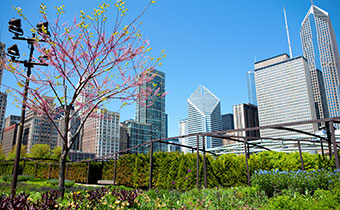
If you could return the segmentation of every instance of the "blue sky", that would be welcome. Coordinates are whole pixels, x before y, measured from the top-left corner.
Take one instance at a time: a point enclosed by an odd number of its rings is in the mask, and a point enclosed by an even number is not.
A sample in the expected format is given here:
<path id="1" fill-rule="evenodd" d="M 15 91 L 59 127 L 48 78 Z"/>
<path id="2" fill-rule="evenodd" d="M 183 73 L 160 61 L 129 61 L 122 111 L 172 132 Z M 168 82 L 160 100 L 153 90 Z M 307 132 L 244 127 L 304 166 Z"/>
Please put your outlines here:
<path id="1" fill-rule="evenodd" d="M 299 33 L 301 22 L 305 16 L 311 4 L 310 0 L 240 0 L 236 1 L 224 0 L 157 0 L 156 4 L 152 5 L 142 19 L 143 23 L 142 32 L 150 41 L 154 56 L 158 55 L 162 49 L 166 50 L 167 57 L 163 61 L 160 70 L 166 72 L 166 111 L 169 116 L 169 136 L 178 136 L 178 120 L 187 118 L 187 99 L 199 84 L 203 84 L 221 100 L 222 113 L 231 113 L 233 105 L 248 102 L 248 97 L 246 79 L 246 72 L 253 69 L 255 59 L 259 61 L 283 53 L 288 53 L 288 47 L 283 12 L 283 7 L 286 8 L 292 46 L 293 56 L 302 55 Z M 9 46 L 15 43 L 11 38 L 11 34 L 7 31 L 8 20 L 13 17 L 17 17 L 16 12 L 11 9 L 13 5 L 21 7 L 32 23 L 40 22 L 39 6 L 41 1 L 51 9 L 55 6 L 65 5 L 65 14 L 71 18 L 81 10 L 89 11 L 104 1 L 90 0 L 74 0 L 70 1 L 54 0 L 0 0 L 2 9 L 0 15 L 1 36 L 0 40 Z M 337 38 L 340 39 L 340 0 L 314 0 L 314 4 L 328 12 L 329 12 Z M 134 18 L 147 2 L 146 0 L 127 0 L 126 4 L 129 9 L 127 17 Z M 135 114 L 134 105 L 121 109 L 121 120 L 134 118 Z M 12 114 L 20 115 L 20 111 L 12 105 L 13 101 L 10 97 L 5 116 Z M 11 75 L 5 71 L 2 83 L 11 85 Z M 28 52 L 24 44 L 19 50 Z M 106 0 L 106 3 L 113 5 L 113 1 Z"/>

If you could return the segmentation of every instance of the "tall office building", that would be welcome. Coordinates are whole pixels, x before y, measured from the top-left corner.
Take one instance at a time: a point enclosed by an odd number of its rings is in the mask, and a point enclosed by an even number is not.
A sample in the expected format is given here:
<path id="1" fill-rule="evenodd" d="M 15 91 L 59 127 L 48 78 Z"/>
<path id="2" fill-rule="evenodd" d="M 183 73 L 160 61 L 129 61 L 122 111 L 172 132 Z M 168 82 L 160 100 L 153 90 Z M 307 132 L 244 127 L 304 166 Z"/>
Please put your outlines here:
<path id="1" fill-rule="evenodd" d="M 124 123 L 127 129 L 128 143 L 128 148 L 150 141 L 152 136 L 152 128 L 151 124 L 133 121 L 134 120 L 128 120 L 124 122 Z M 144 153 L 146 154 L 150 152 L 150 148 L 149 145 L 144 145 L 128 151 L 131 153 Z"/>
<path id="2" fill-rule="evenodd" d="M 255 78 L 256 84 L 259 119 L 260 126 L 310 120 L 316 120 L 316 114 L 311 85 L 311 80 L 309 72 L 309 67 L 305 58 L 301 56 L 290 59 L 286 53 L 278 56 L 255 63 Z M 261 131 L 261 137 L 279 137 L 296 135 L 296 133 L 280 130 L 265 129 Z M 294 126 L 293 128 L 312 133 L 316 131 L 317 127 L 316 125 L 307 124 Z"/>
<path id="3" fill-rule="evenodd" d="M 188 104 L 188 134 L 191 134 L 201 132 L 206 132 L 221 131 L 222 127 L 221 122 L 221 114 L 220 99 L 218 98 L 205 87 L 200 84 L 197 88 L 187 100 Z M 215 147 L 222 146 L 222 139 L 216 138 L 206 137 L 205 146 L 207 148 L 211 148 Z M 187 142 L 189 146 L 196 147 L 196 139 L 198 139 L 194 136 L 192 137 L 188 137 L 188 142 Z M 200 142 L 200 147 L 202 146 L 202 142 Z"/>
<path id="4" fill-rule="evenodd" d="M 182 119 L 184 120 L 180 120 L 178 124 L 179 130 L 179 136 L 184 136 L 188 134 L 188 119 Z M 187 138 L 180 138 L 179 140 L 180 144 L 184 145 L 188 145 Z M 192 150 L 190 150 L 187 148 L 181 147 L 181 151 L 185 152 L 183 153 L 187 153 Z"/>
<path id="5" fill-rule="evenodd" d="M 300 34 L 304 56 L 307 60 L 310 67 L 310 72 L 312 84 L 313 95 L 316 105 L 318 118 L 339 117 L 340 115 L 340 74 L 339 76 L 340 67 L 339 54 L 334 31 L 330 19 L 329 14 L 325 11 L 314 5 L 313 4 L 310 8 L 301 25 Z"/>
<path id="6" fill-rule="evenodd" d="M 229 130 L 233 130 L 234 128 L 234 118 L 233 114 L 229 113 L 227 114 L 225 114 L 221 115 L 222 121 L 222 130 L 224 131 Z"/>
<path id="7" fill-rule="evenodd" d="M 83 131 L 82 144 L 82 151 L 84 152 L 95 153 L 97 157 L 107 155 L 119 151 L 120 145 L 119 146 L 120 134 L 120 114 L 115 112 L 110 111 L 103 109 L 98 109 L 94 112 L 95 116 L 90 116 L 85 123 Z"/>
<path id="8" fill-rule="evenodd" d="M 165 73 L 160 71 L 154 70 L 153 72 L 154 76 L 153 80 L 139 87 L 140 88 L 150 88 L 154 91 L 158 90 L 158 94 L 148 99 L 147 103 L 153 102 L 151 106 L 145 106 L 141 104 L 137 103 L 136 110 L 136 122 L 146 123 L 151 125 L 151 139 L 159 139 L 166 138 L 166 125 L 165 102 L 165 97 L 162 97 L 162 94 L 165 93 Z M 154 143 L 153 147 L 154 151 L 167 151 L 167 145 L 159 143 Z"/>
<path id="9" fill-rule="evenodd" d="M 253 71 L 248 71 L 247 74 L 247 81 L 248 95 L 248 99 L 250 104 L 257 105 L 256 91 L 255 80 L 255 72 Z"/>
<path id="10" fill-rule="evenodd" d="M 233 108 L 234 116 L 233 121 L 234 119 L 234 125 L 235 129 L 239 129 L 257 127 L 259 126 L 258 113 L 258 107 L 252 104 L 240 104 L 238 105 L 234 105 Z M 259 137 L 260 135 L 259 131 L 257 130 L 253 130 L 255 131 L 247 131 L 235 132 L 236 136 L 253 137 Z"/>

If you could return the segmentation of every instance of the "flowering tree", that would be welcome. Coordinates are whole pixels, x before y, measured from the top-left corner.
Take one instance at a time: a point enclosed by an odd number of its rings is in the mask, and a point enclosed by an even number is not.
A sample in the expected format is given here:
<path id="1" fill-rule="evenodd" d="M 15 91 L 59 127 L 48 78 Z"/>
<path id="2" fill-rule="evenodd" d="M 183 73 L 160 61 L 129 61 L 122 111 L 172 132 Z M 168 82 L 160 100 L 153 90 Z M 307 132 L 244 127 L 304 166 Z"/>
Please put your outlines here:
<path id="1" fill-rule="evenodd" d="M 150 1 L 142 13 L 127 25 L 123 24 L 126 13 L 125 2 L 118 0 L 114 5 L 117 9 L 117 13 L 113 15 L 107 12 L 110 5 L 103 3 L 90 14 L 80 11 L 80 16 L 74 19 L 71 24 L 61 23 L 64 6 L 58 7 L 56 20 L 48 25 L 43 25 L 41 29 L 34 29 L 32 23 L 33 31 L 39 35 L 35 43 L 35 47 L 43 56 L 45 60 L 49 67 L 35 68 L 32 72 L 32 76 L 28 79 L 24 71 L 10 62 L 5 67 L 17 77 L 19 87 L 23 87 L 23 81 L 29 79 L 31 84 L 29 88 L 27 106 L 31 110 L 48 118 L 62 138 L 62 149 L 60 161 L 59 182 L 59 189 L 64 195 L 65 164 L 68 153 L 77 136 L 81 131 L 86 121 L 90 116 L 95 114 L 97 109 L 103 108 L 111 99 L 119 99 L 123 106 L 137 100 L 147 106 L 146 102 L 149 96 L 156 93 L 149 88 L 142 89 L 137 88 L 153 79 L 153 69 L 156 64 L 160 65 L 159 60 L 166 55 L 162 53 L 160 58 L 156 59 L 146 56 L 145 53 L 150 50 L 148 43 L 142 36 L 136 23 L 154 1 Z M 45 21 L 49 21 L 45 4 L 40 6 L 40 12 Z M 72 126 L 71 120 L 76 119 L 80 120 L 75 132 L 71 132 Z M 63 124 L 62 129 L 55 120 L 57 115 L 61 119 Z M 18 14 L 27 20 L 20 8 L 16 8 Z M 113 22 L 108 21 L 111 16 L 115 16 Z M 110 31 L 107 30 L 107 25 L 110 25 Z"/>

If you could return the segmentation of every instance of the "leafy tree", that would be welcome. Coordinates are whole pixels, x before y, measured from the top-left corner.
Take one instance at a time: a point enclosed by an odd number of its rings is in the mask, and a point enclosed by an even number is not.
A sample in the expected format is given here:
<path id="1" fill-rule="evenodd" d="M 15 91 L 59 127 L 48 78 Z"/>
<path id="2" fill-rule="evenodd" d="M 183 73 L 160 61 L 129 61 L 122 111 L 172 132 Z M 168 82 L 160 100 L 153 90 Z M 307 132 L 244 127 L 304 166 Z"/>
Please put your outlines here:
<path id="1" fill-rule="evenodd" d="M 0 160 L 4 160 L 6 157 L 5 153 L 4 153 L 2 144 L 0 144 Z"/>
<path id="2" fill-rule="evenodd" d="M 7 155 L 6 159 L 9 160 L 15 159 L 16 153 L 16 145 L 14 145 L 11 150 Z M 23 158 L 27 156 L 27 147 L 24 145 L 21 146 L 20 158 Z"/>
<path id="3" fill-rule="evenodd" d="M 62 148 L 60 147 L 56 147 L 52 150 L 51 159 L 60 160 L 61 155 L 62 151 Z"/>
<path id="4" fill-rule="evenodd" d="M 33 145 L 30 151 L 29 157 L 36 158 L 50 158 L 51 154 L 51 150 L 49 146 L 50 145 L 44 144 L 36 144 L 34 145 Z"/>
<path id="5" fill-rule="evenodd" d="M 40 12 L 44 20 L 49 22 L 48 28 L 44 26 L 40 29 L 31 29 L 38 34 L 35 47 L 45 58 L 50 67 L 35 68 L 30 78 L 28 78 L 23 70 L 10 61 L 5 64 L 5 68 L 13 73 L 17 77 L 19 89 L 15 89 L 19 96 L 25 80 L 30 79 L 29 93 L 27 107 L 35 112 L 48 118 L 55 127 L 62 140 L 62 150 L 60 158 L 59 184 L 58 188 L 64 196 L 65 173 L 67 156 L 73 144 L 83 128 L 86 121 L 92 117 L 100 117 L 105 115 L 105 107 L 111 99 L 118 99 L 123 106 L 135 101 L 142 104 L 146 105 L 151 94 L 158 96 L 158 91 L 154 91 L 149 87 L 144 87 L 143 84 L 151 81 L 155 75 L 153 71 L 155 66 L 165 54 L 163 52 L 160 58 L 156 59 L 149 57 L 144 53 L 149 52 L 148 41 L 144 39 L 139 29 L 138 21 L 153 1 L 149 1 L 145 9 L 135 18 L 130 21 L 124 20 L 127 12 L 124 1 L 119 0 L 114 4 L 117 15 L 113 15 L 114 11 L 108 12 L 110 5 L 103 3 L 90 14 L 80 10 L 80 15 L 72 21 L 63 21 L 64 6 L 56 7 L 57 13 L 55 21 L 49 21 L 46 6 L 42 4 Z M 17 12 L 21 16 L 33 26 L 20 8 L 16 8 Z M 72 120 L 80 120 L 76 128 L 72 127 Z M 59 123 L 63 123 L 62 130 L 55 121 L 56 117 L 60 119 Z M 108 22 L 111 17 L 115 18 L 112 22 Z"/>

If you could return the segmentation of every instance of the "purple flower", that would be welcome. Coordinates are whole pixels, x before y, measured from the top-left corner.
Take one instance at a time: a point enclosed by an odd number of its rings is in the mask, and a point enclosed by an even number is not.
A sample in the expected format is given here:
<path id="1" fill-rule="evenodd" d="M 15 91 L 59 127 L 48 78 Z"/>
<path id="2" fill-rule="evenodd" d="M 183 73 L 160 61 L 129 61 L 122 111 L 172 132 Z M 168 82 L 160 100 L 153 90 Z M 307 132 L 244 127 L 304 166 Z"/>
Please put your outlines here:
<path id="1" fill-rule="evenodd" d="M 188 178 L 189 177 L 185 177 L 186 181 Z"/>
<path id="2" fill-rule="evenodd" d="M 173 181 L 172 184 L 175 184 L 175 181 Z"/>
<path id="3" fill-rule="evenodd" d="M 193 170 L 189 169 L 186 171 L 190 172 Z"/>

